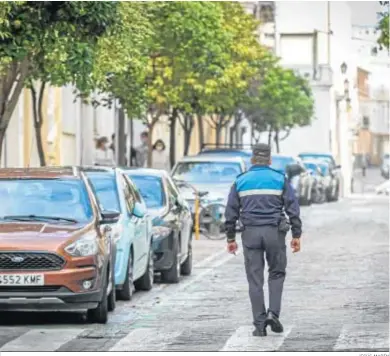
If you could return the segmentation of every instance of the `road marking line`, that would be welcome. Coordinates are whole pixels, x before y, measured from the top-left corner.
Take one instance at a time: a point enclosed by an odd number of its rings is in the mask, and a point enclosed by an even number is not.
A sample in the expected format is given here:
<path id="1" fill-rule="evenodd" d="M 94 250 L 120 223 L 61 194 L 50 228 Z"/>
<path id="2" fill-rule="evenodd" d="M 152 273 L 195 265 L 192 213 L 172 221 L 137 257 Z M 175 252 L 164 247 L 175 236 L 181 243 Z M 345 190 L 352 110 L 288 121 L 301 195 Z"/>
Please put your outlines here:
<path id="1" fill-rule="evenodd" d="M 286 338 L 293 328 L 291 326 L 285 327 L 284 333 L 280 334 L 272 333 L 270 330 L 267 337 L 254 337 L 252 334 L 254 327 L 252 326 L 243 326 L 238 328 L 234 334 L 228 339 L 223 348 L 218 351 L 228 351 L 244 351 L 242 352 L 251 351 L 277 351 L 283 343 Z"/>
<path id="2" fill-rule="evenodd" d="M 232 254 L 228 254 L 226 250 L 222 250 L 218 255 L 219 257 L 223 253 L 227 255 L 221 259 L 219 259 L 213 263 L 210 267 L 202 271 L 198 274 L 194 276 L 194 277 L 183 282 L 179 285 L 178 291 L 180 291 L 184 289 L 193 284 L 206 275 L 210 273 L 216 268 L 222 265 L 227 262 L 234 257 L 236 256 Z"/>
<path id="3" fill-rule="evenodd" d="M 3 345 L 0 349 L 1 352 L 15 352 L 19 351 L 40 352 L 52 352 L 58 349 L 66 343 L 76 338 L 85 329 L 70 329 L 35 329 L 31 330 L 17 338 Z"/>
<path id="4" fill-rule="evenodd" d="M 389 323 L 380 323 L 378 324 L 374 324 L 344 325 L 334 348 L 334 351 L 340 350 L 361 349 L 380 350 L 389 349 Z"/>
<path id="5" fill-rule="evenodd" d="M 162 351 L 176 338 L 182 334 L 182 331 L 171 332 L 160 329 L 154 328 L 140 328 L 132 331 L 126 336 L 117 342 L 109 351 Z"/>
<path id="6" fill-rule="evenodd" d="M 225 253 L 226 253 L 226 249 L 224 248 L 209 256 L 195 264 L 194 265 L 193 267 L 196 268 L 201 268 L 207 264 L 207 263 L 212 261 Z"/>

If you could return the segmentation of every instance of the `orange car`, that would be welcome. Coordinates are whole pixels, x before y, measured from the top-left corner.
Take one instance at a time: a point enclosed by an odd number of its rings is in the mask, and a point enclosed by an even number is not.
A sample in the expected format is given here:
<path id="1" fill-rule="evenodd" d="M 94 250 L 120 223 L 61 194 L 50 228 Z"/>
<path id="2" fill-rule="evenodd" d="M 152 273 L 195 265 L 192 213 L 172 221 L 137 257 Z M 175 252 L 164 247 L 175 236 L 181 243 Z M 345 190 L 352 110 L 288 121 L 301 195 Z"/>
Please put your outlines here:
<path id="1" fill-rule="evenodd" d="M 114 258 L 115 252 L 111 243 L 110 232 L 106 224 L 114 223 L 119 213 L 111 212 L 100 212 L 91 188 L 85 176 L 77 168 L 68 167 L 15 169 L 0 169 L 0 311 L 88 311 L 88 318 L 90 322 L 106 323 L 109 311 L 115 308 Z"/>

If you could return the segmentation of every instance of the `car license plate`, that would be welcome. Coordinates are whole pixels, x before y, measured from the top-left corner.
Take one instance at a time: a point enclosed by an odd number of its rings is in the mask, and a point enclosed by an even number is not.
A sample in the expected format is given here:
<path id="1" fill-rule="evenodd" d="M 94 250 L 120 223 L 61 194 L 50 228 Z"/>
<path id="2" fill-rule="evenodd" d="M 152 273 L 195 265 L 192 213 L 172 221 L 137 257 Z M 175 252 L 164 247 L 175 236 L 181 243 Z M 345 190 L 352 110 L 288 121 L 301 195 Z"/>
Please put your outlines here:
<path id="1" fill-rule="evenodd" d="M 42 274 L 0 274 L 0 286 L 43 286 L 44 284 L 44 275 Z"/>

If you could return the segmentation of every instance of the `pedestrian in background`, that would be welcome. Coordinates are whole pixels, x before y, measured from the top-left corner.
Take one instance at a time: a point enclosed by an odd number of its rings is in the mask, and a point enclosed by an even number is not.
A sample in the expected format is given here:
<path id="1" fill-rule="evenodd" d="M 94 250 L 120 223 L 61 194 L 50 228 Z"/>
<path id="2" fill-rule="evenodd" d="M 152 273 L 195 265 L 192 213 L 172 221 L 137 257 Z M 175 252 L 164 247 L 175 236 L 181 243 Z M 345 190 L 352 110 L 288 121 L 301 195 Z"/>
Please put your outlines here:
<path id="1" fill-rule="evenodd" d="M 283 326 L 279 319 L 281 308 L 282 293 L 286 272 L 287 257 L 286 252 L 286 236 L 291 224 L 292 235 L 291 247 L 294 253 L 300 251 L 301 223 L 299 205 L 292 188 L 283 173 L 270 168 L 271 160 L 271 153 L 270 146 L 263 144 L 254 146 L 251 161 L 253 166 L 246 172 L 238 176 L 230 191 L 225 213 L 228 249 L 229 253 L 235 253 L 238 247 L 235 239 L 237 223 L 240 219 L 244 229 L 241 236 L 245 262 L 245 267 L 249 288 L 249 293 L 252 309 L 255 328 L 253 336 L 267 336 L 266 327 L 270 326 L 272 331 L 278 333 L 283 332 Z M 268 285 L 269 293 L 269 307 L 267 312 L 265 305 L 263 288 L 264 280 L 265 255 L 269 269 Z M 289 218 L 289 224 L 286 218 L 284 210 Z"/>
<path id="2" fill-rule="evenodd" d="M 141 141 L 141 145 L 136 148 L 137 153 L 136 156 L 136 165 L 139 167 L 146 167 L 147 165 L 148 151 L 149 151 L 148 146 L 148 132 L 145 131 L 141 133 L 140 137 Z"/>
<path id="3" fill-rule="evenodd" d="M 115 162 L 113 152 L 109 147 L 108 137 L 101 137 L 96 140 L 95 154 L 94 159 L 94 165 L 103 166 L 115 166 Z"/>
<path id="4" fill-rule="evenodd" d="M 152 168 L 157 169 L 166 170 L 168 173 L 170 170 L 170 165 L 169 156 L 166 151 L 166 147 L 164 143 L 161 139 L 158 139 L 153 146 L 152 157 Z"/>

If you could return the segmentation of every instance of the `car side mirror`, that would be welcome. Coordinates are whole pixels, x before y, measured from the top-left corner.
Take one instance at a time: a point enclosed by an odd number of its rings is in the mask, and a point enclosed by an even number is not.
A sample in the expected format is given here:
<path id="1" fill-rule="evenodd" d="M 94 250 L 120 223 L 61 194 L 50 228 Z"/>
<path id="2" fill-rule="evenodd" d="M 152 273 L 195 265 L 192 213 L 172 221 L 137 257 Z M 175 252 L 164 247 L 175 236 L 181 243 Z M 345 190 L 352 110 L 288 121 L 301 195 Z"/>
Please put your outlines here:
<path id="1" fill-rule="evenodd" d="M 117 223 L 119 221 L 120 213 L 116 211 L 103 211 L 101 214 L 101 216 L 100 225 L 113 224 Z"/>
<path id="2" fill-rule="evenodd" d="M 145 207 L 141 204 L 137 202 L 136 202 L 132 212 L 134 216 L 138 217 L 139 218 L 143 218 L 145 216 L 146 212 L 146 211 Z"/>

